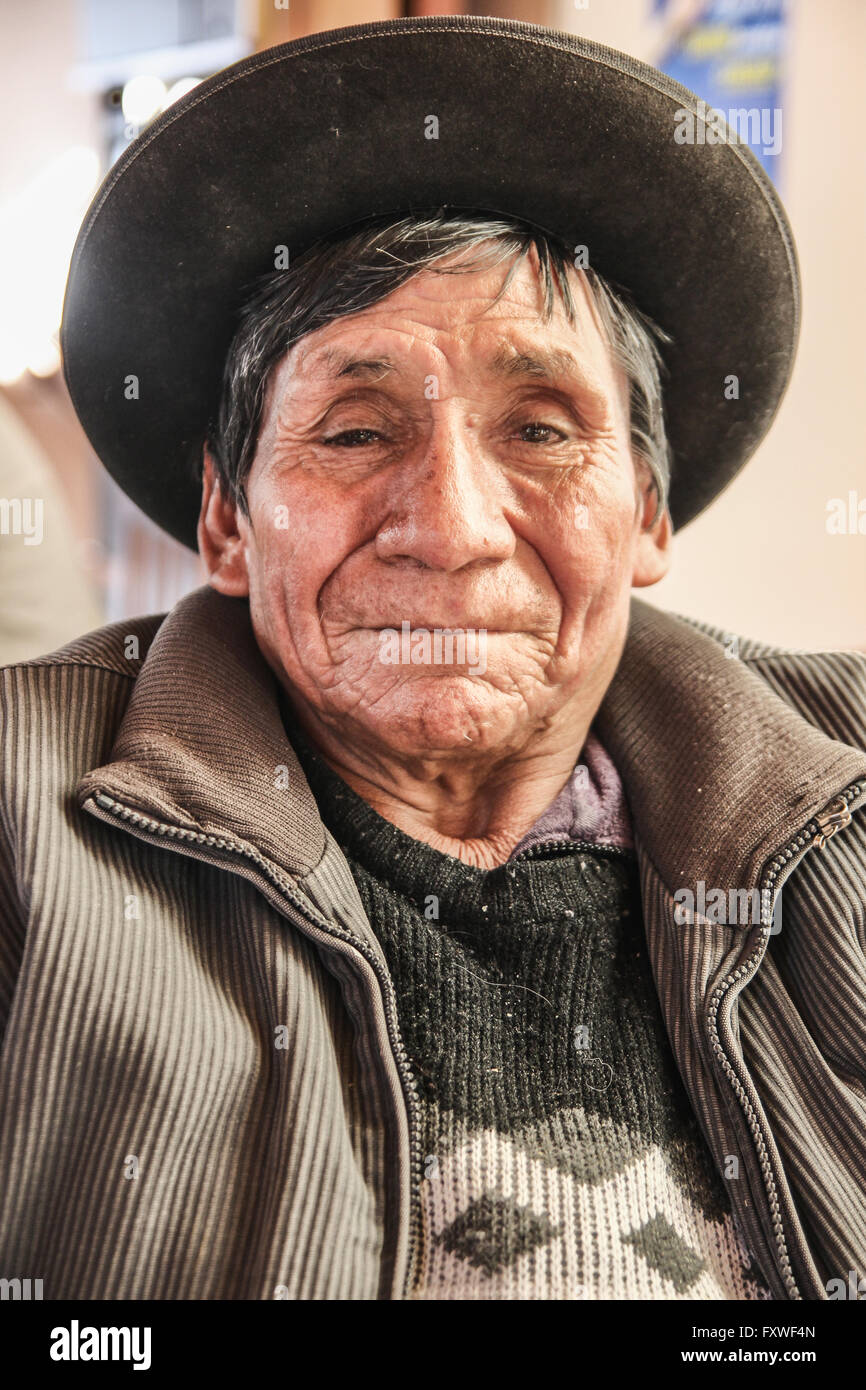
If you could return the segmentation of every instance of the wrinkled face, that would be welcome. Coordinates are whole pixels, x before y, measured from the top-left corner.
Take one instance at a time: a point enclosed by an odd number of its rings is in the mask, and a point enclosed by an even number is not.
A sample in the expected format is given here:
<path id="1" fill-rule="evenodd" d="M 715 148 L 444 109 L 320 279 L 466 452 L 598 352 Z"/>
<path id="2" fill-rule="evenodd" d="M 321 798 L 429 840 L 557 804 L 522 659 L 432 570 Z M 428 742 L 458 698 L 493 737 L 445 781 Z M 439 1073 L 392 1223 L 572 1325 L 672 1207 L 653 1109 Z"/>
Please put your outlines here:
<path id="1" fill-rule="evenodd" d="M 272 374 L 257 451 L 246 487 L 252 523 L 234 512 L 237 535 L 211 563 L 213 584 L 225 592 L 248 594 L 259 647 L 292 696 L 344 738 L 400 756 L 518 751 L 576 697 L 596 707 L 616 667 L 625 637 L 630 587 L 659 579 L 667 566 L 658 530 L 643 530 L 655 507 L 644 465 L 636 468 L 630 449 L 626 382 L 613 363 L 582 277 L 572 275 L 579 322 L 571 326 L 560 303 L 546 323 L 534 253 L 521 262 L 504 296 L 492 307 L 509 266 L 448 275 L 422 272 L 379 304 L 311 333 L 294 346 Z"/>

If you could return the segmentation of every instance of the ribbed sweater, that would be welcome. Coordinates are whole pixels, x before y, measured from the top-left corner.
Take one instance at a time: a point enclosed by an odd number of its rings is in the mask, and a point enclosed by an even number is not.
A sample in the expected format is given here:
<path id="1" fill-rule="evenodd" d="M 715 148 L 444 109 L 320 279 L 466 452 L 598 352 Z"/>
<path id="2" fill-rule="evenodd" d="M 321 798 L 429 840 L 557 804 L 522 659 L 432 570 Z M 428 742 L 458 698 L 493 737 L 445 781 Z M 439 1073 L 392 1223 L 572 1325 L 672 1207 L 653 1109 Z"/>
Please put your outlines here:
<path id="1" fill-rule="evenodd" d="M 770 1296 L 735 1227 L 723 1178 L 715 1169 L 680 1080 L 664 1028 L 644 940 L 636 859 L 631 849 L 564 835 L 561 815 L 575 791 L 570 783 L 503 865 L 485 872 L 406 835 L 369 806 L 320 758 L 286 711 L 287 728 L 325 822 L 343 850 L 394 981 L 402 1035 L 418 1083 L 425 1158 L 418 1216 L 422 1237 L 413 1297 L 425 1299 L 749 1299 Z"/>

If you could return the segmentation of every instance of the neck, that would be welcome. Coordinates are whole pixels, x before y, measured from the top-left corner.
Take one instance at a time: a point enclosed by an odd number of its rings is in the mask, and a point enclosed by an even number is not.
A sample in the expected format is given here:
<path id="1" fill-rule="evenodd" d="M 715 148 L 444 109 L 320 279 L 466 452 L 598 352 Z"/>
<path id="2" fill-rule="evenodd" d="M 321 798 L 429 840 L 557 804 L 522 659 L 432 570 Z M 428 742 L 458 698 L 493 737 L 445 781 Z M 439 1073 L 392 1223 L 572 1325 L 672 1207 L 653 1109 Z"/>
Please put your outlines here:
<path id="1" fill-rule="evenodd" d="M 473 867 L 488 869 L 502 865 L 569 780 L 589 730 L 591 716 L 559 722 L 519 749 L 470 761 L 438 757 L 402 759 L 391 756 L 387 750 L 366 751 L 360 744 L 340 737 L 303 707 L 292 705 L 288 711 L 295 726 L 325 761 L 377 813 L 410 836 Z"/>

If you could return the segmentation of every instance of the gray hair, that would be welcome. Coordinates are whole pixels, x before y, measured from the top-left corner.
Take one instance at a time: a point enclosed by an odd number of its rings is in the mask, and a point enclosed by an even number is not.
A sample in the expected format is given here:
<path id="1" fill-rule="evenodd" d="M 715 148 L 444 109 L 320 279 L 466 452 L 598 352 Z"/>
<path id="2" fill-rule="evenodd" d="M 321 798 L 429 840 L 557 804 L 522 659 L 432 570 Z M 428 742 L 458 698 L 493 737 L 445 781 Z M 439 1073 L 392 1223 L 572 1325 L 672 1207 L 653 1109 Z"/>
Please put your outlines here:
<path id="1" fill-rule="evenodd" d="M 568 272 L 572 264 L 566 243 L 515 219 L 484 214 L 456 216 L 442 209 L 431 215 L 371 220 L 353 233 L 331 236 L 312 245 L 287 268 L 266 273 L 253 286 L 240 311 L 238 326 L 226 359 L 217 417 L 209 423 L 207 442 L 223 492 L 249 517 L 245 486 L 256 451 L 269 379 L 273 368 L 299 339 L 339 318 L 374 305 L 422 270 L 456 274 L 513 260 L 496 300 L 504 293 L 520 261 L 536 246 L 544 296 L 544 319 L 549 321 L 557 293 L 572 326 L 577 318 Z M 664 426 L 661 378 L 664 368 L 659 347 L 672 339 L 635 305 L 628 291 L 588 267 L 579 269 L 587 283 L 614 361 L 622 368 L 629 386 L 631 450 L 645 462 L 650 472 L 657 498 L 656 518 L 667 504 L 671 467 L 671 453 Z M 435 262 L 456 252 L 468 253 L 456 263 L 440 268 Z"/>

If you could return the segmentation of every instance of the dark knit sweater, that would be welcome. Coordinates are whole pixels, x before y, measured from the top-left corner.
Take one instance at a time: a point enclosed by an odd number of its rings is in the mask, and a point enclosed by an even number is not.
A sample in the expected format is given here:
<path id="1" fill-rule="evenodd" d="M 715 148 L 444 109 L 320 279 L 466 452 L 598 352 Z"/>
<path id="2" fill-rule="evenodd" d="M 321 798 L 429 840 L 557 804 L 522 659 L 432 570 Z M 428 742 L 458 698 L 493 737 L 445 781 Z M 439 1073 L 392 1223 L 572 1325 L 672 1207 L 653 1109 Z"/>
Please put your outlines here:
<path id="1" fill-rule="evenodd" d="M 421 1298 L 759 1298 L 769 1296 L 734 1227 L 725 1188 L 696 1124 L 666 1037 L 645 948 L 636 861 L 631 850 L 569 841 L 536 845 L 491 871 L 476 869 L 407 835 L 376 813 L 314 751 L 286 712 L 287 728 L 323 817 L 347 858 L 372 928 L 381 943 L 394 984 L 403 1040 L 418 1082 L 426 1157 L 419 1215 L 423 1246 L 414 1295 Z"/>

